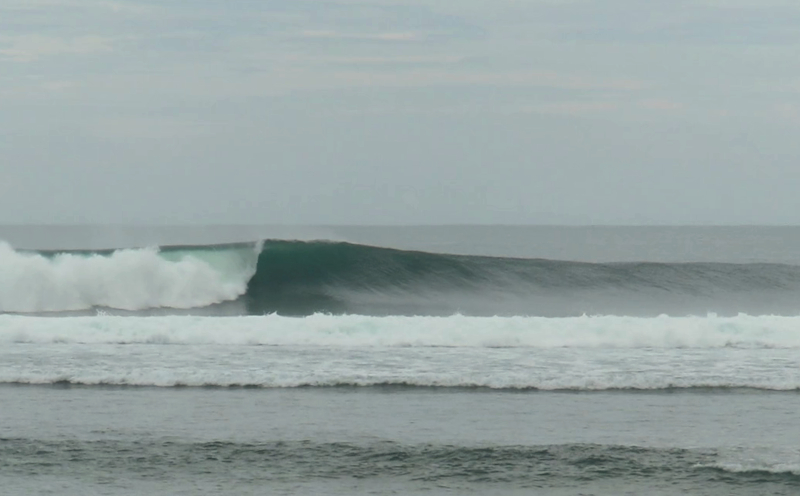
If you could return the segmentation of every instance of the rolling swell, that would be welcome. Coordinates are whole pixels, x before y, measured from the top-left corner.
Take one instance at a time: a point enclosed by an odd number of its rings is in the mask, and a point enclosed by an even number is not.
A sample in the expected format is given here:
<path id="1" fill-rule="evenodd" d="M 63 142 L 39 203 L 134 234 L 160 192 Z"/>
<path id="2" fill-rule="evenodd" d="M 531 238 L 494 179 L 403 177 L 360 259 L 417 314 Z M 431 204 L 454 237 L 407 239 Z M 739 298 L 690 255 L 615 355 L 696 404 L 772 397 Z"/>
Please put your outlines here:
<path id="1" fill-rule="evenodd" d="M 727 453 L 709 449 L 651 448 L 631 446 L 580 444 L 525 446 L 493 446 L 411 445 L 388 441 L 369 444 L 329 443 L 306 441 L 252 442 L 212 441 L 200 442 L 147 438 L 133 442 L 118 440 L 46 440 L 10 438 L 0 439 L 0 475 L 11 474 L 32 477 L 74 475 L 85 481 L 105 480 L 106 487 L 112 481 L 144 480 L 193 482 L 205 485 L 240 488 L 277 484 L 296 490 L 298 485 L 322 481 L 328 486 L 349 481 L 376 481 L 390 485 L 400 483 L 407 490 L 424 488 L 431 484 L 448 491 L 474 491 L 475 486 L 489 488 L 498 485 L 507 489 L 593 489 L 602 483 L 621 489 L 639 488 L 680 493 L 699 494 L 698 490 L 714 489 L 707 494 L 792 494 L 800 484 L 796 469 L 757 464 L 729 466 L 720 462 Z"/>
<path id="2" fill-rule="evenodd" d="M 645 316 L 663 314 L 686 315 L 713 312 L 724 314 L 750 313 L 797 314 L 800 298 L 800 267 L 779 264 L 677 263 L 596 263 L 427 253 L 336 242 L 267 241 L 259 255 L 257 271 L 248 283 L 245 299 L 250 314 L 273 313 L 302 316 L 317 313 L 355 313 L 369 315 L 530 315 L 556 317 L 590 314 L 619 314 Z"/>

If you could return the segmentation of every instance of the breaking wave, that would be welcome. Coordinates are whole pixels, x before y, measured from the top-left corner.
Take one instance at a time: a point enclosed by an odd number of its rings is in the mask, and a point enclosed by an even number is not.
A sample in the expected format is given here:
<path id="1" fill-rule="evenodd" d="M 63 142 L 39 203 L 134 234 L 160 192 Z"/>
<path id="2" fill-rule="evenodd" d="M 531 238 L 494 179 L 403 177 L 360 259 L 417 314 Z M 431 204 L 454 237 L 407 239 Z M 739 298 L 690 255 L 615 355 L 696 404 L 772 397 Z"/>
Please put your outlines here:
<path id="1" fill-rule="evenodd" d="M 13 250 L 8 244 L 0 243 L 0 312 L 30 313 L 75 311 L 102 308 L 134 311 L 158 308 L 188 309 L 199 308 L 237 299 L 246 292 L 248 280 L 255 274 L 258 252 L 251 246 L 237 246 L 159 249 L 154 248 L 121 250 L 100 252 L 25 252 Z"/>
<path id="2" fill-rule="evenodd" d="M 379 315 L 523 315 L 555 317 L 595 314 L 643 316 L 705 314 L 712 312 L 734 316 L 739 313 L 797 315 L 800 298 L 800 266 L 778 264 L 678 263 L 599 263 L 440 254 L 383 248 L 342 242 L 273 240 L 264 242 L 213 246 L 171 247 L 92 252 L 40 252 L 16 251 L 6 244 L 0 244 L 0 312 L 13 313 L 116 311 L 144 312 L 207 309 L 207 313 L 277 314 L 299 316 L 321 313 Z"/>

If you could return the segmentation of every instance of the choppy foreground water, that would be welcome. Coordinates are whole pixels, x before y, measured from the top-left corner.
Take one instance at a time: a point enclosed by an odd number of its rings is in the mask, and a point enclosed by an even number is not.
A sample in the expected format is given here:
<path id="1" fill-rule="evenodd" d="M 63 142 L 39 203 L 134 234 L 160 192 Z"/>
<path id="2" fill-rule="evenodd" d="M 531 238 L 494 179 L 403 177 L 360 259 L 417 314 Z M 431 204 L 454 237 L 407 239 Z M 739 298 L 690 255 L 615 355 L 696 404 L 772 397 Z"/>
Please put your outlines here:
<path id="1" fill-rule="evenodd" d="M 749 390 L 658 392 L 528 392 L 404 387 L 275 389 L 78 387 L 72 386 L 0 386 L 3 415 L 0 425 L 0 484 L 8 494 L 117 495 L 182 494 L 336 494 L 686 494 L 709 495 L 796 494 L 800 489 L 800 433 L 796 421 L 800 395 Z"/>

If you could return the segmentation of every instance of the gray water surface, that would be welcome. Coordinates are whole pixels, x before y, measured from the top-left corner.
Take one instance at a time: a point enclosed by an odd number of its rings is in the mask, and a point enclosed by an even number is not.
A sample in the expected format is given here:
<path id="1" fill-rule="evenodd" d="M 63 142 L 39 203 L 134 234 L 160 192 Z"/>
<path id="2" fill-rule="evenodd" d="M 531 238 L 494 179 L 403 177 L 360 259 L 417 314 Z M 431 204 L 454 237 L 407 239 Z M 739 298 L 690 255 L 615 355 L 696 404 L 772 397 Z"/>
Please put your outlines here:
<path id="1" fill-rule="evenodd" d="M 800 481 L 794 473 L 800 469 L 800 431 L 796 423 L 800 394 L 743 390 L 663 392 L 525 392 L 424 388 L 333 388 L 273 389 L 4 386 L 0 388 L 0 481 L 19 494 L 323 494 L 336 495 L 351 494 L 796 494 Z"/>

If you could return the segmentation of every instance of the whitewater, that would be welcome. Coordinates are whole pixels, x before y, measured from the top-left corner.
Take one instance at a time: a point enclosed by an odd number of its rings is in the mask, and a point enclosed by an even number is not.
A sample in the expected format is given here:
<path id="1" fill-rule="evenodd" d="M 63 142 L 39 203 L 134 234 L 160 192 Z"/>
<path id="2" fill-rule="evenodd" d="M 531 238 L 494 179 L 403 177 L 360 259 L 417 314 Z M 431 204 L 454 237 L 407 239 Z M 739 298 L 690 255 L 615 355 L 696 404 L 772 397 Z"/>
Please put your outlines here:
<path id="1" fill-rule="evenodd" d="M 163 307 L 181 309 L 198 308 L 236 299 L 245 293 L 248 280 L 255 274 L 258 249 L 256 243 L 252 249 L 241 248 L 224 251 L 207 250 L 203 252 L 174 250 L 166 254 L 157 248 L 109 250 L 104 252 L 27 252 L 14 250 L 8 243 L 0 242 L 0 312 L 30 313 L 85 310 L 101 307 L 132 311 Z"/>
<path id="2" fill-rule="evenodd" d="M 300 319 L 275 315 L 256 317 L 122 317 L 104 316 L 57 319 L 46 317 L 0 316 L 0 383 L 159 386 L 242 386 L 273 387 L 386 385 L 568 390 L 695 388 L 751 388 L 775 390 L 800 390 L 800 317 L 715 317 L 658 318 L 594 317 L 565 318 L 399 317 L 335 316 L 319 314 Z"/>

